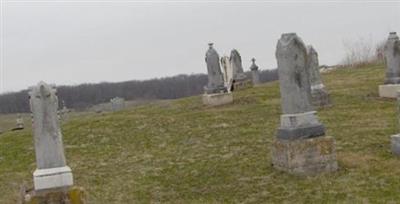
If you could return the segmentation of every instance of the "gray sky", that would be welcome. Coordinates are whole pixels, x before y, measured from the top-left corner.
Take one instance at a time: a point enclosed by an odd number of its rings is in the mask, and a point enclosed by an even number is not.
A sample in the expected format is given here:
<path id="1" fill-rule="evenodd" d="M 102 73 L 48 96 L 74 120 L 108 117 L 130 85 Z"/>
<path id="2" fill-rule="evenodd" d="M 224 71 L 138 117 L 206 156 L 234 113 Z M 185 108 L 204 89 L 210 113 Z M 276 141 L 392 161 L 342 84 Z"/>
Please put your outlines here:
<path id="1" fill-rule="evenodd" d="M 1 49 L 0 92 L 22 90 L 42 80 L 59 85 L 70 85 L 88 82 L 112 82 L 168 76 L 184 73 L 207 73 L 204 58 L 208 42 L 213 42 L 220 56 L 229 54 L 231 49 L 236 48 L 241 53 L 244 67 L 248 71 L 251 57 L 255 57 L 260 69 L 270 69 L 276 67 L 275 50 L 277 40 L 283 32 L 296 32 L 306 44 L 312 44 L 319 53 L 320 63 L 330 65 L 339 63 L 344 55 L 343 41 L 350 41 L 363 38 L 374 43 L 385 39 L 390 31 L 400 32 L 400 1 L 384 2 L 347 2 L 287 1 L 282 3 L 254 1 L 188 1 L 184 2 L 174 1 L 165 2 L 161 1 L 144 2 L 124 1 L 67 1 L 25 1 L 1 0 Z"/>

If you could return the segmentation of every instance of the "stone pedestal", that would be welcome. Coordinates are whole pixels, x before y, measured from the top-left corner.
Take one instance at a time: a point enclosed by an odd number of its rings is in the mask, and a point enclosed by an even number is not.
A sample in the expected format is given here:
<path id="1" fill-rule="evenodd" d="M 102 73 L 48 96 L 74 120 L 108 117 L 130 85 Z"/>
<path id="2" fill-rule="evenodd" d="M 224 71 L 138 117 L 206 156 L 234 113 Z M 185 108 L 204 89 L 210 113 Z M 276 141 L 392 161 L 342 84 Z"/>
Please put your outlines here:
<path id="1" fill-rule="evenodd" d="M 205 94 L 202 96 L 202 100 L 204 105 L 213 106 L 217 106 L 232 103 L 233 101 L 233 94 L 231 93 L 217 93 L 215 94 Z"/>
<path id="2" fill-rule="evenodd" d="M 47 191 L 35 191 L 23 192 L 22 199 L 22 204 L 84 204 L 85 202 L 84 195 L 84 191 L 82 188 L 74 186 L 75 187 L 66 188 L 54 189 Z"/>
<path id="3" fill-rule="evenodd" d="M 285 114 L 281 115 L 281 124 L 277 134 L 277 139 L 282 139 L 293 140 L 303 138 L 309 138 L 321 136 L 325 134 L 325 127 L 318 120 L 316 115 L 316 111 L 309 111 L 309 112 L 294 114 Z"/>
<path id="4" fill-rule="evenodd" d="M 310 176 L 325 172 L 332 172 L 337 170 L 338 168 L 336 157 L 335 141 L 332 137 L 326 136 L 313 138 L 292 140 L 276 139 L 272 146 L 272 164 L 276 169 L 297 175 Z"/>
<path id="5" fill-rule="evenodd" d="M 388 98 L 397 98 L 397 91 L 400 91 L 400 84 L 387 84 L 385 85 L 380 85 L 379 88 L 379 97 Z"/>
<path id="6" fill-rule="evenodd" d="M 65 187 L 72 186 L 73 184 L 73 178 L 72 173 L 70 167 L 66 166 L 62 167 L 43 169 L 39 169 L 35 170 L 33 174 L 34 188 L 36 190 L 43 190 L 47 189 Z"/>
<path id="7" fill-rule="evenodd" d="M 400 134 L 396 134 L 398 135 L 392 135 L 391 138 L 391 150 L 394 155 L 399 156 L 400 156 Z"/>
<path id="8" fill-rule="evenodd" d="M 323 84 L 319 84 L 321 85 L 311 87 L 311 101 L 314 107 L 320 107 L 329 106 L 331 103 L 330 99 L 329 94 L 325 89 Z"/>

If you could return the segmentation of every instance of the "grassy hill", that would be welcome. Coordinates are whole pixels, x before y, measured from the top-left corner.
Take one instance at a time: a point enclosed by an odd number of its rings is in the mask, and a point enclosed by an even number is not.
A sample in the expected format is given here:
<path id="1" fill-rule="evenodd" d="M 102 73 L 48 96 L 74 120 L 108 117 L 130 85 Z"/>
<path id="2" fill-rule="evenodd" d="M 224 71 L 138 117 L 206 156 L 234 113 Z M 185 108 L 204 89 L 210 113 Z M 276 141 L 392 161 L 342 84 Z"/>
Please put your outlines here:
<path id="1" fill-rule="evenodd" d="M 215 108 L 202 106 L 200 96 L 141 106 L 114 113 L 79 115 L 63 125 L 64 144 L 68 163 L 73 170 L 75 183 L 87 190 L 88 203 L 278 203 L 397 203 L 400 199 L 400 160 L 390 154 L 390 135 L 399 132 L 397 125 L 396 101 L 378 98 L 378 85 L 382 83 L 384 78 L 384 66 L 370 66 L 356 69 L 343 69 L 323 74 L 325 84 L 330 92 L 334 106 L 318 110 L 318 115 L 327 128 L 327 134 L 336 138 L 338 161 L 341 169 L 335 173 L 306 178 L 290 175 L 277 171 L 271 166 L 270 147 L 279 124 L 280 104 L 278 82 L 269 83 L 259 87 L 235 92 L 233 104 Z M 30 128 L 19 132 L 8 132 L 0 135 L 0 203 L 15 203 L 19 193 L 19 186 L 25 182 L 32 186 L 32 173 L 35 168 L 33 142 Z"/>

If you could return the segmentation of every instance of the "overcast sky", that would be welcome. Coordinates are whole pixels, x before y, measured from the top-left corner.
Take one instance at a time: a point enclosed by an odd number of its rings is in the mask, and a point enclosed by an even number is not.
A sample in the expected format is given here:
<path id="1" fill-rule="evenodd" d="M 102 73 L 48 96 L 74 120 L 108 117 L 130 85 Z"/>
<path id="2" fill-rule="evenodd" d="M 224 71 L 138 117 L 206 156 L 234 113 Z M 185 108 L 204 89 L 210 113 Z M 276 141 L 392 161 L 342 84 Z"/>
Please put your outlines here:
<path id="1" fill-rule="evenodd" d="M 400 1 L 375 2 L 326 2 L 320 3 L 309 1 L 292 2 L 230 1 L 190 1 L 182 2 L 172 1 L 166 2 L 160 1 L 149 3 L 143 2 L 110 0 L 106 1 L 19 1 L 1 0 L 1 49 L 0 92 L 13 91 L 25 89 L 41 80 L 59 85 L 71 85 L 88 82 L 112 82 L 170 76 L 183 73 L 207 73 L 204 58 L 208 42 L 214 42 L 214 46 L 221 56 L 229 54 L 231 49 L 236 48 L 240 52 L 245 70 L 250 66 L 250 58 L 255 57 L 260 69 L 270 69 L 276 67 L 275 51 L 276 43 L 282 32 L 296 32 L 306 44 L 312 44 L 319 53 L 320 64 L 332 65 L 341 62 L 345 52 L 343 42 L 364 38 L 373 43 L 386 39 L 390 31 L 400 32 Z"/>

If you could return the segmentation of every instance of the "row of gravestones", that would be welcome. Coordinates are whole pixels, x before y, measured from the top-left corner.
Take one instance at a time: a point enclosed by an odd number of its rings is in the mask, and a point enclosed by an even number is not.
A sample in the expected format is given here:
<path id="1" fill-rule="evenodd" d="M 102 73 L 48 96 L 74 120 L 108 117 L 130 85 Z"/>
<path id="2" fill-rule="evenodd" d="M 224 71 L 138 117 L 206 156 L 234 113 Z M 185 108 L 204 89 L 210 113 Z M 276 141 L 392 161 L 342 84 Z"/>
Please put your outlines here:
<path id="1" fill-rule="evenodd" d="M 331 104 L 328 93 L 325 88 L 321 80 L 319 69 L 318 54 L 312 46 L 306 46 L 301 39 L 294 33 L 284 33 L 278 41 L 276 51 L 280 87 L 282 111 L 281 120 L 281 124 L 278 130 L 277 136 L 272 146 L 272 163 L 275 168 L 294 174 L 305 175 L 317 174 L 323 172 L 328 172 L 335 171 L 338 167 L 336 159 L 335 140 L 331 137 L 325 135 L 325 128 L 323 124 L 319 122 L 314 107 L 325 106 Z M 379 86 L 379 96 L 393 98 L 398 97 L 400 112 L 400 42 L 399 38 L 395 32 L 391 32 L 384 48 L 384 55 L 386 67 L 386 77 L 384 85 Z M 207 105 L 220 105 L 230 103 L 233 101 L 232 93 L 226 92 L 226 88 L 223 85 L 217 62 L 218 55 L 211 45 L 206 54 L 206 58 L 209 80 L 206 92 L 203 96 L 203 102 Z M 398 155 L 400 154 L 400 134 L 391 136 L 392 152 Z"/>
<path id="2" fill-rule="evenodd" d="M 235 49 L 231 51 L 230 57 L 225 56 L 221 58 L 222 72 L 221 70 L 219 60 L 219 56 L 217 52 L 213 47 L 213 43 L 209 43 L 209 48 L 206 54 L 205 60 L 207 65 L 208 77 L 208 83 L 205 89 L 205 93 L 203 96 L 203 102 L 205 105 L 216 106 L 226 104 L 233 102 L 233 96 L 231 91 L 236 86 L 233 86 L 235 82 L 238 84 L 243 84 L 246 79 L 246 77 L 243 71 L 241 58 L 239 52 Z M 321 79 L 319 69 L 318 54 L 312 46 L 306 46 L 305 50 L 307 61 L 306 61 L 308 69 L 306 71 L 308 75 L 307 79 L 309 80 L 307 88 L 310 88 L 311 100 L 313 105 L 318 107 L 322 106 L 326 106 L 330 104 L 329 94 L 325 89 Z M 253 57 L 250 68 L 252 77 L 252 81 L 255 85 L 259 84 L 259 76 L 258 67 L 255 63 L 255 59 Z"/>
<path id="3" fill-rule="evenodd" d="M 281 123 L 276 138 L 272 146 L 272 163 L 275 168 L 289 173 L 301 175 L 313 175 L 318 173 L 335 171 L 338 167 L 336 158 L 335 141 L 332 137 L 325 135 L 325 127 L 318 119 L 312 103 L 313 99 L 320 105 L 325 105 L 329 103 L 329 98 L 320 78 L 318 67 L 318 55 L 311 46 L 306 47 L 302 40 L 294 33 L 287 33 L 282 35 L 278 42 L 276 51 L 281 97 L 281 104 L 282 108 Z M 37 167 L 33 174 L 34 190 L 23 192 L 24 203 L 51 203 L 50 200 L 56 203 L 84 203 L 83 190 L 78 187 L 73 187 L 73 178 L 71 169 L 67 166 L 63 148 L 62 135 L 59 125 L 59 119 L 57 115 L 58 101 L 55 88 L 41 82 L 30 90 L 30 105 L 32 113 L 35 151 Z M 388 73 L 386 81 L 396 85 L 400 84 L 400 80 L 396 81 L 395 77 L 400 79 L 400 42 L 397 36 L 394 41 L 392 32 L 385 47 L 385 56 Z M 222 83 L 215 84 L 221 79 L 215 79 L 219 58 L 214 49 L 210 45 L 210 49 L 207 53 L 206 58 L 210 81 L 206 90 L 206 95 L 222 94 L 218 91 L 227 92 Z"/>

